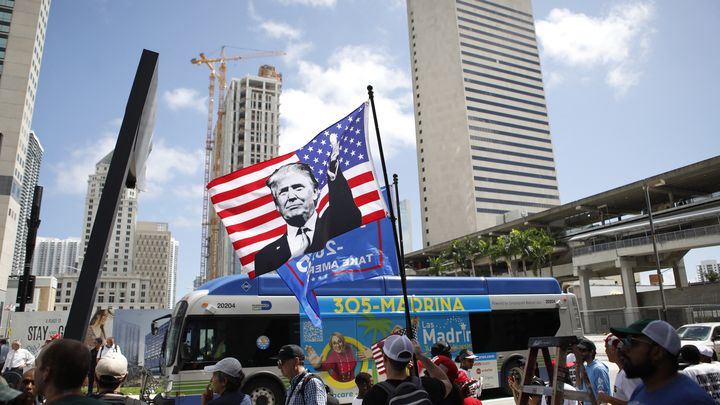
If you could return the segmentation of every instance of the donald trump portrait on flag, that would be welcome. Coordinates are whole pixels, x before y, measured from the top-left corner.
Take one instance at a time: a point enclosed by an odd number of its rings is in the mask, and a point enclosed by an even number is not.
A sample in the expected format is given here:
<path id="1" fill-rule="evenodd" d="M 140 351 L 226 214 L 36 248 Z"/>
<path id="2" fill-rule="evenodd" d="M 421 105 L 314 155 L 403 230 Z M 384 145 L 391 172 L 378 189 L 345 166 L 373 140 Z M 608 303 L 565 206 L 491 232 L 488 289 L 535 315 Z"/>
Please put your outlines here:
<path id="1" fill-rule="evenodd" d="M 339 146 L 337 135 L 333 134 L 330 137 L 331 154 L 327 172 L 327 177 L 329 204 L 327 209 L 319 216 L 316 210 L 320 193 L 318 183 L 311 169 L 307 164 L 298 162 L 289 163 L 280 167 L 266 179 L 266 184 L 270 190 L 277 210 L 287 224 L 287 231 L 280 237 L 259 250 L 255 258 L 255 273 L 258 275 L 275 270 L 292 258 L 324 249 L 328 240 L 358 227 L 363 223 L 360 210 L 355 203 L 350 187 L 338 164 Z"/>

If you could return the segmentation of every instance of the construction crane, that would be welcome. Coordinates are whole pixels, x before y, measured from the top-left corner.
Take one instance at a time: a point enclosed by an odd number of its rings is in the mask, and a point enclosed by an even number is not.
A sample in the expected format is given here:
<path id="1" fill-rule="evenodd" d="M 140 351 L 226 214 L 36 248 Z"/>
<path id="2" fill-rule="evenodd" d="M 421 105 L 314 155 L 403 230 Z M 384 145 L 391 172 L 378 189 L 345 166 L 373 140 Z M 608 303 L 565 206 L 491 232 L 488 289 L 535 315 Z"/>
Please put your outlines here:
<path id="1" fill-rule="evenodd" d="M 208 184 L 211 178 L 215 178 L 221 176 L 220 160 L 223 143 L 223 134 L 222 129 L 224 113 L 224 100 L 226 88 L 226 62 L 254 58 L 286 55 L 280 51 L 257 51 L 240 55 L 226 56 L 224 52 L 225 46 L 220 49 L 220 58 L 207 58 L 204 53 L 200 53 L 198 58 L 191 59 L 191 63 L 197 65 L 206 65 L 210 70 L 208 93 L 208 106 L 207 127 L 205 148 L 204 185 Z M 217 215 L 208 216 L 210 204 L 208 190 L 203 186 L 203 206 L 201 250 L 201 262 L 200 275 L 202 283 L 217 277 L 217 265 L 219 232 Z M 215 89 L 215 82 L 217 78 L 220 94 L 218 102 L 217 121 L 215 128 L 215 134 L 213 138 L 213 120 Z"/>

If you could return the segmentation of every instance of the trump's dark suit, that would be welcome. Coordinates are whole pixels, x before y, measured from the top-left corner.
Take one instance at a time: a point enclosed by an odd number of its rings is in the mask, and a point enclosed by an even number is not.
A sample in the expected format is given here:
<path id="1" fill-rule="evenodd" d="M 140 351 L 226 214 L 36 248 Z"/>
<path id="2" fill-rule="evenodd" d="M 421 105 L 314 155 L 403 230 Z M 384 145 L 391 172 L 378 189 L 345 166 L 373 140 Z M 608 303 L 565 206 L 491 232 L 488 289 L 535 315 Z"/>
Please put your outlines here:
<path id="1" fill-rule="evenodd" d="M 363 223 L 361 213 L 354 201 L 351 190 L 339 167 L 335 180 L 328 179 L 328 186 L 329 206 L 317 220 L 312 241 L 304 253 L 311 253 L 323 250 L 328 240 L 358 227 Z M 260 249 L 255 257 L 255 277 L 276 270 L 291 258 L 291 253 L 288 241 L 288 236 L 286 232 L 284 235 Z"/>

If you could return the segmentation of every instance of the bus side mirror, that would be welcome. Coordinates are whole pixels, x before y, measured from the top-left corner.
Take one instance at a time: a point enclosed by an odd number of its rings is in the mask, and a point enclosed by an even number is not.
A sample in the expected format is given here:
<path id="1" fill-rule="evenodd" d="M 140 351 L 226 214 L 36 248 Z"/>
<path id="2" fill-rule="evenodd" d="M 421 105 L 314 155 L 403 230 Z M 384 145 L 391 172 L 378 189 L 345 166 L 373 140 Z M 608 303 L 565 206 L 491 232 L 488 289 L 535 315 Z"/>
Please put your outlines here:
<path id="1" fill-rule="evenodd" d="M 155 336 L 158 334 L 158 327 L 156 321 L 152 321 L 151 324 L 151 333 L 154 337 Z"/>

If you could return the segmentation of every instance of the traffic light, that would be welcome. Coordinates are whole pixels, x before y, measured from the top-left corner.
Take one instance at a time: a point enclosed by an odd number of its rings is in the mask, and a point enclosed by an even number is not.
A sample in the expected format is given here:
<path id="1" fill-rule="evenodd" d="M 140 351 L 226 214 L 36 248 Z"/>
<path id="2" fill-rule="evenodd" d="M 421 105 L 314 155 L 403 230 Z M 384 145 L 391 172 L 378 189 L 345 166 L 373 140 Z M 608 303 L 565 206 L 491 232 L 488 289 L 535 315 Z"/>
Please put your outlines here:
<path id="1" fill-rule="evenodd" d="M 16 303 L 20 304 L 21 302 L 23 291 L 26 291 L 25 304 L 33 302 L 34 291 L 36 276 L 32 275 L 26 276 L 22 275 L 17 279 L 19 280 L 18 287 L 18 292 L 17 296 Z M 28 280 L 27 290 L 25 287 L 26 280 Z"/>

